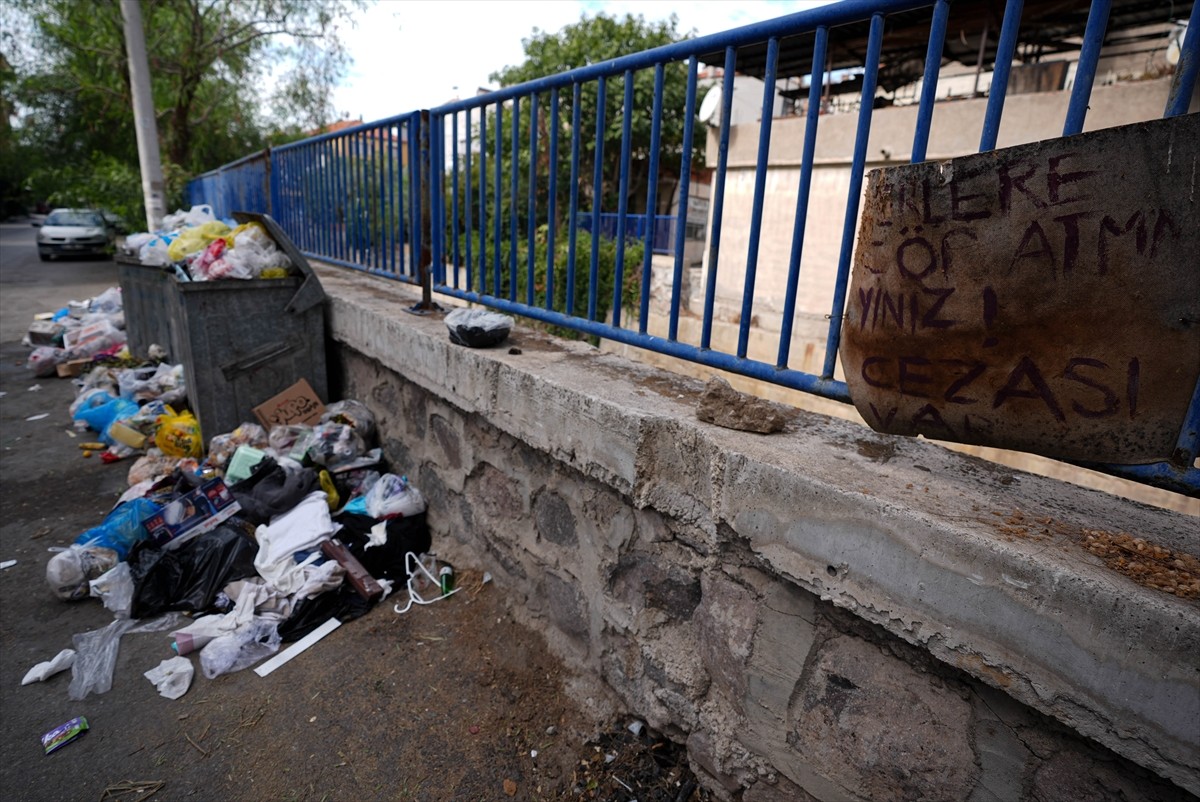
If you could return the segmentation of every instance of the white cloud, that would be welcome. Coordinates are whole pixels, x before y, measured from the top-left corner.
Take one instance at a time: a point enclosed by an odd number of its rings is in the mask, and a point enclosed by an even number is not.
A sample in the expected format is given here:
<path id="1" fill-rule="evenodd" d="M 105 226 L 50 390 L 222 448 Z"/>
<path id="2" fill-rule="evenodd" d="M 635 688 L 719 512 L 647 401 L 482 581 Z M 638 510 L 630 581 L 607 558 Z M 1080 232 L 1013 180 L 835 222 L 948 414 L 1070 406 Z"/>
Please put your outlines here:
<path id="1" fill-rule="evenodd" d="M 551 32 L 601 11 L 613 15 L 640 14 L 648 20 L 666 19 L 673 11 L 679 18 L 678 30 L 705 35 L 821 5 L 811 0 L 696 0 L 688 4 L 672 0 L 511 0 L 507 2 L 467 0 L 383 0 L 359 15 L 357 27 L 343 34 L 355 62 L 350 75 L 335 96 L 335 107 L 355 119 L 374 120 L 420 108 L 427 108 L 473 94 L 477 88 L 493 86 L 487 80 L 490 73 L 525 60 L 521 41 L 536 28 Z"/>

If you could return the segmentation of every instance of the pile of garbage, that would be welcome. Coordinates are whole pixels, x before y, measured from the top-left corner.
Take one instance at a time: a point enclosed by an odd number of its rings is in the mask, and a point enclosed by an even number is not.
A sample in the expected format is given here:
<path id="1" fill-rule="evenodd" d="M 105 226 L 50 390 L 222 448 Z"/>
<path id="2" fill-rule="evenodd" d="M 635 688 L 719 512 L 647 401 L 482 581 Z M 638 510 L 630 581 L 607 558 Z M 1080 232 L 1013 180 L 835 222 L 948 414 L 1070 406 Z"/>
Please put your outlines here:
<path id="1" fill-rule="evenodd" d="M 73 301 L 55 312 L 40 314 L 35 317 L 23 341 L 32 350 L 27 360 L 27 366 L 39 377 L 71 377 L 79 375 L 95 361 L 120 362 L 129 358 L 126 347 L 125 318 L 120 288 L 110 287 L 102 293 L 85 301 Z"/>
<path id="2" fill-rule="evenodd" d="M 64 602 L 97 599 L 115 615 L 111 625 L 73 636 L 72 647 L 30 669 L 24 683 L 44 680 L 71 667 L 70 699 L 110 689 L 119 641 L 128 632 L 166 631 L 165 660 L 144 672 L 164 696 L 177 699 L 189 689 L 197 667 L 209 679 L 277 657 L 254 669 L 263 676 L 334 628 L 361 616 L 396 591 L 400 597 L 397 614 L 455 593 L 453 568 L 433 558 L 424 496 L 400 471 L 389 471 L 379 447 L 375 417 L 365 404 L 351 399 L 307 409 L 304 419 L 271 424 L 249 421 L 206 440 L 186 403 L 181 366 L 148 363 L 131 367 L 98 366 L 77 380 L 79 390 L 69 410 L 79 430 L 90 429 L 107 462 L 135 456 L 127 472 L 128 489 L 103 520 L 52 555 L 45 568 L 49 589 Z M 285 643 L 301 641 L 277 656 Z"/>
<path id="3" fill-rule="evenodd" d="M 291 261 L 259 222 L 239 224 L 231 219 L 218 221 L 209 205 L 197 205 L 186 211 L 180 210 L 163 218 L 163 229 L 152 233 L 144 232 L 127 236 L 123 245 L 125 255 L 136 256 L 142 265 L 157 266 L 174 265 L 176 277 L 182 281 L 203 281 L 223 279 L 262 279 L 283 278 L 294 272 Z"/>

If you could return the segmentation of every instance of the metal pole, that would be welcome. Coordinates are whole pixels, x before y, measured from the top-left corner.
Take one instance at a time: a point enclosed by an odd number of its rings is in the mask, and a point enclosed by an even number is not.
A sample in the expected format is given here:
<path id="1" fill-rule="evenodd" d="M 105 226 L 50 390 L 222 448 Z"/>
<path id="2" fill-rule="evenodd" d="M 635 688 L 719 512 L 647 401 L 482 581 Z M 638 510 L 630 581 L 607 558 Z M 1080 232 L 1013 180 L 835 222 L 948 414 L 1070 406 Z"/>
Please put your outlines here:
<path id="1" fill-rule="evenodd" d="M 165 190 L 158 141 L 155 112 L 151 91 L 149 70 L 145 47 L 143 25 L 139 0 L 121 0 L 121 9 L 124 21 L 124 31 L 128 58 L 136 136 L 144 197 L 144 202 L 148 231 L 154 232 L 160 228 L 165 211 Z"/>

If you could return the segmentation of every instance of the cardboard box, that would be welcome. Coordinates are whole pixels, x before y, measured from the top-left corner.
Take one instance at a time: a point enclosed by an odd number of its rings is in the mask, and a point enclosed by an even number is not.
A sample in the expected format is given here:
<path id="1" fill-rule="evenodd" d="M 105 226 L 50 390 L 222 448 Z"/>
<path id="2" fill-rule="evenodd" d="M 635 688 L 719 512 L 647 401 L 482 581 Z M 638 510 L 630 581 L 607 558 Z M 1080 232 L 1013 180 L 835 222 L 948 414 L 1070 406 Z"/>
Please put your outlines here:
<path id="1" fill-rule="evenodd" d="M 222 479 L 215 478 L 170 503 L 157 513 L 144 520 L 142 524 L 148 533 L 148 539 L 152 544 L 165 549 L 174 549 L 201 534 L 212 530 L 240 510 L 240 505 L 229 491 Z"/>
<path id="2" fill-rule="evenodd" d="M 253 408 L 253 412 L 260 422 L 268 431 L 275 426 L 281 425 L 304 424 L 315 426 L 326 409 L 307 380 L 301 379 L 284 391 Z"/>
<path id="3" fill-rule="evenodd" d="M 80 376 L 89 369 L 92 363 L 91 359 L 79 359 L 77 360 L 71 360 L 58 364 L 56 367 L 57 376 L 61 378 L 72 378 Z"/>
<path id="4" fill-rule="evenodd" d="M 65 326 L 60 323 L 49 320 L 34 320 L 27 331 L 31 344 L 36 346 L 53 345 L 61 345 Z"/>

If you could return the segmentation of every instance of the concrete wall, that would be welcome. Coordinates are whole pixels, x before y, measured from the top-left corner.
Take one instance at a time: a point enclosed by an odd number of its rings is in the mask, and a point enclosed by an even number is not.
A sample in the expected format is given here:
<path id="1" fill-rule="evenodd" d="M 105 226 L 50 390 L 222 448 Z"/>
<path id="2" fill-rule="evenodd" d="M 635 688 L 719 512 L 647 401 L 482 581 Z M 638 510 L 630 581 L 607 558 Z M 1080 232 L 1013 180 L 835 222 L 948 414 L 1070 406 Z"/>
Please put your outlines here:
<path id="1" fill-rule="evenodd" d="M 404 287 L 362 274 L 317 267 L 331 302 L 328 327 L 337 345 L 344 396 L 362 399 L 377 413 L 388 459 L 427 493 L 437 552 L 461 564 L 489 570 L 515 601 L 515 613 L 540 630 L 579 677 L 580 694 L 645 717 L 650 725 L 687 743 L 693 766 L 719 798 L 760 802 L 789 799 L 866 800 L 1184 799 L 1200 790 L 1200 605 L 1135 583 L 1085 549 L 1089 530 L 1136 534 L 1180 552 L 1196 553 L 1196 520 L 999 467 L 911 440 L 876 435 L 844 422 L 808 413 L 784 434 L 765 436 L 728 431 L 695 420 L 698 382 L 521 330 L 506 347 L 479 352 L 451 345 L 441 320 L 401 314 L 413 301 Z"/>

